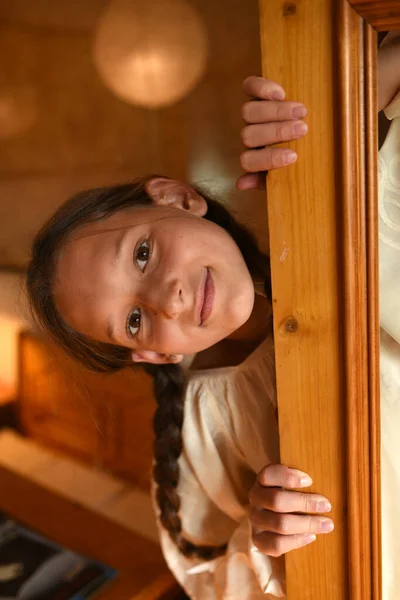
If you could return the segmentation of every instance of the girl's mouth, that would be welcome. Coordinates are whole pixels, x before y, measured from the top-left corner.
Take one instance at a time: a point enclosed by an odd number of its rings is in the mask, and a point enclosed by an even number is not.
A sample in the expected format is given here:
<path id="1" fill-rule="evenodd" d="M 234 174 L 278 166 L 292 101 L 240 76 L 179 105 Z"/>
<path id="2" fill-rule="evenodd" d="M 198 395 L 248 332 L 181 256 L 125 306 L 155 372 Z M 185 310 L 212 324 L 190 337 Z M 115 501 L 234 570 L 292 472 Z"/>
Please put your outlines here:
<path id="1" fill-rule="evenodd" d="M 209 268 L 207 268 L 207 272 L 204 283 L 203 292 L 203 298 L 200 313 L 200 325 L 204 324 L 211 314 L 213 306 L 215 294 L 215 286 Z"/>

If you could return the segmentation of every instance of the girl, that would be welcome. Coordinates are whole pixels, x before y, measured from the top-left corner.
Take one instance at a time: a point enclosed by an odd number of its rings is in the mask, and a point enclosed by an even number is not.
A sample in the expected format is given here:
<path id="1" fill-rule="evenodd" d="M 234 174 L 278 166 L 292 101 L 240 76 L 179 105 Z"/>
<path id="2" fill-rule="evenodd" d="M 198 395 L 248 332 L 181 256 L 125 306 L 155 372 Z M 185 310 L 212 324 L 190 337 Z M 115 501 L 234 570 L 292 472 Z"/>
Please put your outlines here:
<path id="1" fill-rule="evenodd" d="M 192 185 L 153 175 L 129 184 L 81 193 L 61 207 L 35 239 L 28 274 L 28 290 L 36 318 L 70 354 L 94 370 L 111 371 L 140 364 L 153 376 L 157 408 L 154 420 L 154 492 L 162 548 L 171 569 L 192 600 L 279 598 L 285 593 L 280 555 L 314 541 L 315 534 L 331 532 L 334 523 L 322 515 L 331 509 L 327 498 L 294 490 L 312 484 L 307 474 L 279 465 L 273 346 L 270 312 L 268 258 L 261 254 L 252 236 L 232 218 L 222 206 Z M 270 124 L 245 128 L 245 143 L 253 147 L 253 134 L 261 133 L 263 146 L 302 135 L 292 130 L 306 126 L 298 118 L 307 114 L 303 105 L 273 99 L 285 95 L 277 84 L 254 78 L 244 82 L 248 94 L 268 101 L 245 106 L 245 117 L 253 122 L 255 104 L 266 107 Z M 278 148 L 245 153 L 243 160 L 246 171 L 264 170 L 293 162 L 293 152 Z M 184 356 L 197 354 L 186 376 L 179 364 Z M 244 188 L 256 185 L 250 172 L 240 179 L 237 186 Z M 254 157 L 261 158 L 256 169 L 248 167 Z"/>
<path id="2" fill-rule="evenodd" d="M 92 368 L 111 371 L 139 362 L 153 375 L 157 402 L 154 479 L 161 542 L 167 562 L 191 598 L 200 600 L 227 599 L 252 599 L 283 596 L 283 577 L 278 555 L 311 542 L 316 534 L 333 529 L 331 520 L 314 514 L 329 511 L 329 503 L 324 497 L 292 491 L 311 484 L 306 474 L 278 465 L 278 450 L 273 351 L 268 305 L 260 281 L 269 289 L 268 265 L 250 235 L 234 221 L 222 207 L 191 186 L 160 177 L 149 177 L 134 184 L 83 193 L 62 207 L 39 234 L 35 242 L 28 277 L 30 300 L 40 322 L 66 350 Z M 382 341 L 382 453 L 384 600 L 394 600 L 398 595 L 400 571 L 395 565 L 400 535 L 399 523 L 384 516 L 397 514 L 398 435 L 400 384 L 400 323 L 398 315 L 400 248 L 400 176 L 400 97 L 393 98 L 400 86 L 400 43 L 392 34 L 379 56 L 379 104 L 394 121 L 380 156 L 380 277 Z M 262 101 L 246 103 L 243 139 L 250 150 L 244 153 L 241 164 L 248 173 L 238 180 L 239 189 L 261 186 L 262 178 L 258 172 L 293 162 L 293 153 L 280 149 L 253 149 L 300 136 L 293 129 L 306 110 L 302 105 L 281 101 L 285 92 L 276 84 L 255 77 L 245 81 L 246 92 Z M 198 353 L 185 378 L 178 364 L 184 354 Z"/>

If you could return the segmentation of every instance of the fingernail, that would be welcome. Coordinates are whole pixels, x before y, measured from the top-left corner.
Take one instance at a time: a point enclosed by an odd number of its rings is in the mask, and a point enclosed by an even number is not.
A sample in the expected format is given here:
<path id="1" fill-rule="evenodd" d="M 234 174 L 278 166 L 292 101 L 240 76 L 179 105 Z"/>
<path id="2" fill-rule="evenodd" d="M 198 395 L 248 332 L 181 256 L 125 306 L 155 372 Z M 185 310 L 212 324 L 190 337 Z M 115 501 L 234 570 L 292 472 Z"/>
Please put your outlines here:
<path id="1" fill-rule="evenodd" d="M 300 478 L 300 486 L 303 487 L 310 487 L 312 484 L 312 480 L 309 476 L 305 476 Z"/>
<path id="2" fill-rule="evenodd" d="M 298 123 L 296 123 L 293 127 L 293 134 L 301 136 L 306 134 L 308 130 L 308 127 L 306 123 L 302 122 Z"/>
<path id="3" fill-rule="evenodd" d="M 314 534 L 305 534 L 304 536 L 304 540 L 305 544 L 311 543 L 312 542 L 316 540 L 316 535 Z"/>
<path id="4" fill-rule="evenodd" d="M 289 151 L 285 151 L 283 156 L 284 160 L 284 164 L 289 164 L 294 163 L 297 159 L 297 155 L 294 151 L 288 150 Z"/>
<path id="5" fill-rule="evenodd" d="M 285 92 L 282 90 L 275 90 L 272 95 L 272 98 L 275 100 L 284 100 L 285 96 Z"/>
<path id="6" fill-rule="evenodd" d="M 329 532 L 333 531 L 334 527 L 334 526 L 333 522 L 329 519 L 327 519 L 320 522 L 320 530 L 323 532 Z"/>
<path id="7" fill-rule="evenodd" d="M 318 501 L 316 507 L 317 512 L 330 512 L 332 508 L 331 504 L 328 501 L 324 500 L 322 501 Z"/>
<path id="8" fill-rule="evenodd" d="M 310 476 L 306 473 L 300 470 L 296 469 L 291 469 L 292 474 L 296 477 L 298 478 L 298 480 L 302 486 L 311 486 L 312 484 L 312 480 Z"/>
<path id="9" fill-rule="evenodd" d="M 307 109 L 302 105 L 298 105 L 294 107 L 292 111 L 292 116 L 295 118 L 302 118 L 306 116 L 307 114 Z"/>

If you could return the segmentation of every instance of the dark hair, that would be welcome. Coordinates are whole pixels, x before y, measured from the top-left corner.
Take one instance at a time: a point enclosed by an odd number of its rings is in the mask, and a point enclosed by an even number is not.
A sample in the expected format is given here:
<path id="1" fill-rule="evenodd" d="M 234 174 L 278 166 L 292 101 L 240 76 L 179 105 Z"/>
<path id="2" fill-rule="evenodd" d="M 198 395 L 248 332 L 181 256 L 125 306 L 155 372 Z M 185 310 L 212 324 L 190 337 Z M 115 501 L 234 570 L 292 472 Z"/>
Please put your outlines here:
<path id="1" fill-rule="evenodd" d="M 37 324 L 49 332 L 58 344 L 70 355 L 91 369 L 100 372 L 113 372 L 128 366 L 134 368 L 128 348 L 95 341 L 79 333 L 64 322 L 56 307 L 52 291 L 59 253 L 73 232 L 82 225 L 106 218 L 124 209 L 152 205 L 152 200 L 146 190 L 146 184 L 154 175 L 126 184 L 86 191 L 75 196 L 62 205 L 35 237 L 27 277 L 27 286 L 32 314 Z M 182 430 L 184 414 L 184 402 L 185 382 L 183 371 L 179 365 L 143 365 L 144 369 L 153 377 L 155 397 L 158 405 L 154 417 L 154 479 L 157 485 L 156 497 L 160 513 L 160 521 L 185 556 L 211 559 L 223 553 L 226 547 L 196 546 L 184 538 L 181 531 L 180 500 L 177 490 L 179 475 L 178 459 L 182 450 Z M 266 291 L 270 298 L 269 258 L 261 253 L 253 235 L 235 221 L 231 214 L 220 204 L 199 189 L 195 188 L 205 199 L 208 206 L 205 218 L 224 228 L 232 237 L 237 244 L 251 273 L 263 276 L 266 283 Z"/>

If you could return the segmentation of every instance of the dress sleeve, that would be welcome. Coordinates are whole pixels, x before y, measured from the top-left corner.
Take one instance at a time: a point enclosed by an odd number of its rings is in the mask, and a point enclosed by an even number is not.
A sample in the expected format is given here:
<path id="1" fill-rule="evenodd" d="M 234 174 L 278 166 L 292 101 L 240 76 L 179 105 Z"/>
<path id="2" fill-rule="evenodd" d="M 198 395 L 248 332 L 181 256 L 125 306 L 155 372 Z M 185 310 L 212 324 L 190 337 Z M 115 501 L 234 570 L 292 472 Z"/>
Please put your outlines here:
<path id="1" fill-rule="evenodd" d="M 400 344 L 400 312 L 399 308 L 400 302 L 400 92 L 385 109 L 386 115 L 392 122 L 384 144 L 380 151 L 378 160 L 379 174 L 379 227 L 380 305 L 380 315 L 381 327 L 395 340 Z"/>
<path id="2" fill-rule="evenodd" d="M 162 550 L 167 563 L 170 569 L 191 600 L 276 600 L 276 598 L 284 598 L 284 566 L 283 559 L 268 557 L 260 553 L 252 544 L 250 522 L 246 516 L 236 528 L 229 539 L 226 554 L 212 561 L 204 562 L 184 557 L 179 551 L 165 530 L 159 524 L 159 533 Z"/>
<path id="3" fill-rule="evenodd" d="M 263 600 L 284 597 L 283 588 L 284 584 L 283 559 L 272 559 L 260 553 L 252 544 L 251 527 L 248 515 L 248 491 L 254 482 L 256 475 L 251 462 L 256 454 L 258 463 L 263 466 L 276 459 L 268 455 L 271 444 L 276 445 L 275 430 L 277 426 L 275 409 L 264 391 L 265 400 L 262 410 L 255 401 L 247 403 L 243 395 L 246 391 L 241 383 L 201 381 L 190 388 L 185 402 L 184 451 L 180 458 L 180 480 L 178 490 L 181 500 L 181 517 L 184 536 L 195 544 L 220 545 L 228 544 L 224 555 L 212 561 L 205 561 L 184 557 L 159 523 L 160 541 L 165 558 L 172 572 L 192 600 Z M 236 401 L 240 396 L 247 409 L 241 411 L 240 419 L 235 408 Z M 250 432 L 252 436 L 249 451 L 242 442 Z M 256 416 L 258 420 L 256 428 L 253 421 Z M 241 430 L 235 430 L 239 422 Z"/>

